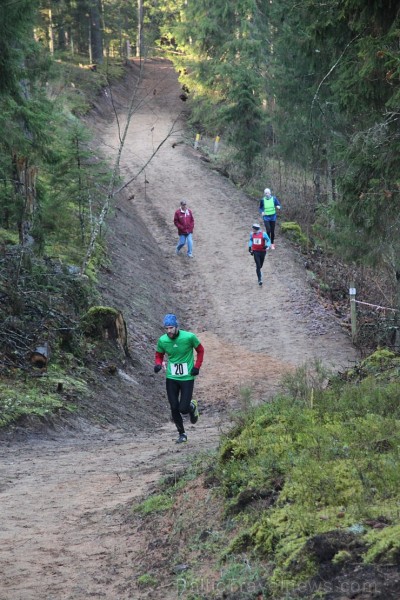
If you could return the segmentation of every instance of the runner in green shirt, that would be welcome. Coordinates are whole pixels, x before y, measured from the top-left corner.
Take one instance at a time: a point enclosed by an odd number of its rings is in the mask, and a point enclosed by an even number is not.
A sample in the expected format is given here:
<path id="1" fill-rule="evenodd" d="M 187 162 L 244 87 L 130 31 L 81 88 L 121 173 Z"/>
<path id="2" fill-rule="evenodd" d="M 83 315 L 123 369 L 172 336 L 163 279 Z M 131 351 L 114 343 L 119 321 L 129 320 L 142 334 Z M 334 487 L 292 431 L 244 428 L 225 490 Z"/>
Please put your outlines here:
<path id="1" fill-rule="evenodd" d="M 159 338 L 155 354 L 154 372 L 158 374 L 164 363 L 164 355 L 169 356 L 166 368 L 166 387 L 168 400 L 171 408 L 171 414 L 179 434 L 177 443 L 187 442 L 187 435 L 184 427 L 182 415 L 189 414 L 191 423 L 195 425 L 199 416 L 197 401 L 192 399 L 195 378 L 199 373 L 204 358 L 204 348 L 194 333 L 179 329 L 177 318 L 174 314 L 167 314 L 164 318 L 163 324 L 167 332 Z M 193 350 L 196 350 L 196 360 L 194 360 Z"/>

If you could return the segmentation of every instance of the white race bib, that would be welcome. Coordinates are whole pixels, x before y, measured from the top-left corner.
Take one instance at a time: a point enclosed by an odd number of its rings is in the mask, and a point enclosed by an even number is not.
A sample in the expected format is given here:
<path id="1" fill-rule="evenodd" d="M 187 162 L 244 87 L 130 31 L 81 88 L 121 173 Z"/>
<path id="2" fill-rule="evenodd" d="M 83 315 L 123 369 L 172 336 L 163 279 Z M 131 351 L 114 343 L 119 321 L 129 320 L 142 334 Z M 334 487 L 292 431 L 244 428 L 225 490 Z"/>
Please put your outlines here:
<path id="1" fill-rule="evenodd" d="M 262 238 L 255 238 L 253 239 L 253 243 L 256 247 L 257 246 L 262 244 Z"/>
<path id="2" fill-rule="evenodd" d="M 187 376 L 188 374 L 188 367 L 187 363 L 171 363 L 171 375 L 175 377 Z"/>

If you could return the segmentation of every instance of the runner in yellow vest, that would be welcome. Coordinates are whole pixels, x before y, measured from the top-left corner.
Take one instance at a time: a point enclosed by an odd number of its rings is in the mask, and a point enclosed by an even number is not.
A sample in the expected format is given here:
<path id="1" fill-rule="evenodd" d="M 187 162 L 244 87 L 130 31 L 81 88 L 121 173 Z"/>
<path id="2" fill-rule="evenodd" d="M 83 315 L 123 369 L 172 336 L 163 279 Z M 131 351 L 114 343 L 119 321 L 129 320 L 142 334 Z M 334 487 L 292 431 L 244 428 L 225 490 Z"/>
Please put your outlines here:
<path id="1" fill-rule="evenodd" d="M 264 223 L 266 232 L 271 240 L 271 249 L 275 251 L 275 246 L 274 242 L 275 238 L 275 227 L 277 216 L 276 210 L 281 209 L 281 205 L 278 199 L 272 195 L 270 188 L 266 188 L 264 191 L 264 195 L 260 202 L 259 207 L 259 211 L 263 218 Z"/>

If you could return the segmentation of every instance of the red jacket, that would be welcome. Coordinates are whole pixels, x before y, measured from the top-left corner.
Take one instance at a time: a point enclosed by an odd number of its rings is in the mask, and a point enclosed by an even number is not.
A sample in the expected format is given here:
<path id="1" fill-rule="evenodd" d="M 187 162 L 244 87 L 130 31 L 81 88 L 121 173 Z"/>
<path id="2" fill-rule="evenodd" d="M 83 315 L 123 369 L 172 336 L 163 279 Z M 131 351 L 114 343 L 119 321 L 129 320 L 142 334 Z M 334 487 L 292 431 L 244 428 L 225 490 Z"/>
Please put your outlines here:
<path id="1" fill-rule="evenodd" d="M 179 235 L 185 235 L 193 232 L 194 226 L 194 219 L 192 211 L 189 208 L 184 211 L 180 208 L 174 213 L 174 225 L 177 227 Z"/>

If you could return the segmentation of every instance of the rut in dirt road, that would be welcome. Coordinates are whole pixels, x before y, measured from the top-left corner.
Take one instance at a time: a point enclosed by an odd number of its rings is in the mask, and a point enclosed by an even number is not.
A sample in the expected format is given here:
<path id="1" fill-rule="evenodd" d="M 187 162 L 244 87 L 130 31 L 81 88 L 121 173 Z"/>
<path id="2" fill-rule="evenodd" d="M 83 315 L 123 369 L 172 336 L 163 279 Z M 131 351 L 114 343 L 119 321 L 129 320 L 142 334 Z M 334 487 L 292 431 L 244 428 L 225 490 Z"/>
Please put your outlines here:
<path id="1" fill-rule="evenodd" d="M 306 280 L 305 271 L 293 250 L 277 232 L 275 253 L 269 253 L 264 268 L 264 286 L 258 288 L 253 261 L 246 248 L 252 222 L 258 218 L 257 204 L 203 163 L 194 148 L 184 143 L 185 133 L 179 84 L 170 64 L 162 59 L 147 62 L 136 109 L 122 155 L 121 169 L 126 180 L 134 178 L 109 220 L 110 270 L 102 275 L 101 289 L 105 302 L 122 310 L 126 319 L 132 353 L 136 360 L 112 381 L 112 386 L 97 389 L 92 411 L 108 415 L 106 424 L 78 423 L 75 430 L 60 427 L 47 434 L 16 441 L 11 437 L 0 448 L 2 525 L 0 534 L 1 600 L 84 600 L 91 597 L 119 600 L 147 598 L 137 585 L 137 565 L 145 547 L 141 532 L 133 530 L 123 515 L 139 495 L 146 493 L 162 474 L 177 472 L 193 455 L 216 446 L 228 412 L 237 405 L 242 387 L 250 388 L 254 400 L 271 397 L 283 373 L 318 357 L 326 366 L 341 370 L 356 361 L 356 353 L 334 318 L 321 307 Z M 189 444 L 178 449 L 173 442 L 177 434 L 169 418 L 162 375 L 155 377 L 152 370 L 153 355 L 164 311 L 177 313 L 182 328 L 195 332 L 205 348 L 205 360 L 195 387 L 201 415 L 196 427 L 188 426 Z M 171 219 L 182 198 L 186 198 L 195 218 L 193 261 L 175 254 L 177 235 Z M 117 125 L 100 118 L 94 125 L 99 146 L 113 159 L 119 143 Z M 137 70 L 134 62 L 125 87 L 113 96 L 122 121 L 130 90 L 136 80 Z M 172 133 L 143 172 L 135 176 L 172 129 Z M 176 599 L 176 594 L 168 588 L 151 598 Z"/>

